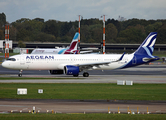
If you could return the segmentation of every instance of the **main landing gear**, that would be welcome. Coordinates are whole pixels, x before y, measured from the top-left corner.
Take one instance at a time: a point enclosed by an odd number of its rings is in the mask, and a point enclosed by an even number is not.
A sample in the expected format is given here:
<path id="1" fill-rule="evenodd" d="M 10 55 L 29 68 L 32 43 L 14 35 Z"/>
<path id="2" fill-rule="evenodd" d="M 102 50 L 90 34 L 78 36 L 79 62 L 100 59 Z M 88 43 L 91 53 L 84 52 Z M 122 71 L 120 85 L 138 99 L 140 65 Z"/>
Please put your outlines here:
<path id="1" fill-rule="evenodd" d="M 18 75 L 18 77 L 22 77 L 22 71 L 21 69 Z"/>
<path id="2" fill-rule="evenodd" d="M 89 73 L 88 72 L 84 72 L 83 75 L 83 77 L 89 77 Z M 72 75 L 75 77 L 78 77 L 79 75 L 80 74 L 76 75 Z"/>
<path id="3" fill-rule="evenodd" d="M 83 75 L 83 77 L 89 77 L 89 73 L 88 72 L 84 72 Z"/>

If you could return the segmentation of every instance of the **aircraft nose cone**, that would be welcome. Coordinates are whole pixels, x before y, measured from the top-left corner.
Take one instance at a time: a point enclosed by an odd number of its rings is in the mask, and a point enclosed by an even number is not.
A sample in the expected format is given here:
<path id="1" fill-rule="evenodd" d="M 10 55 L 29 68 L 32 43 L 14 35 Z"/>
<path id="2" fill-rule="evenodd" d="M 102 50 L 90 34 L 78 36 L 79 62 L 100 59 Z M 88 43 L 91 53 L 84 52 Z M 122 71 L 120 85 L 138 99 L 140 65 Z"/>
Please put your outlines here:
<path id="1" fill-rule="evenodd" d="M 6 67 L 8 66 L 6 62 L 3 62 L 2 65 L 2 67 L 8 68 Z"/>
<path id="2" fill-rule="evenodd" d="M 0 65 L 2 65 L 3 68 L 4 66 L 4 62 Z"/>

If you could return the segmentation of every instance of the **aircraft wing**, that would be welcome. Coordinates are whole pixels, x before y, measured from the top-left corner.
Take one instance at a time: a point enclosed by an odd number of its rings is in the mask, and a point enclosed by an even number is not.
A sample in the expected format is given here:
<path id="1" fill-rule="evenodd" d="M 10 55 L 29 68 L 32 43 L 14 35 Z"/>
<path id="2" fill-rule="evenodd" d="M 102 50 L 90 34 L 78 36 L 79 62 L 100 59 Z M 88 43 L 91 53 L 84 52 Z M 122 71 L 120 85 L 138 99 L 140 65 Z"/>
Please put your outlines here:
<path id="1" fill-rule="evenodd" d="M 80 54 L 84 54 L 91 53 L 94 51 L 90 50 L 88 51 L 80 51 Z"/>
<path id="2" fill-rule="evenodd" d="M 118 62 L 122 60 L 124 56 L 125 53 L 123 53 L 121 57 L 117 60 L 116 61 L 104 62 L 88 63 L 82 64 L 78 64 L 75 66 L 79 66 L 79 67 L 81 71 L 85 69 L 88 69 L 99 68 L 99 65 L 107 65 L 114 62 Z"/>

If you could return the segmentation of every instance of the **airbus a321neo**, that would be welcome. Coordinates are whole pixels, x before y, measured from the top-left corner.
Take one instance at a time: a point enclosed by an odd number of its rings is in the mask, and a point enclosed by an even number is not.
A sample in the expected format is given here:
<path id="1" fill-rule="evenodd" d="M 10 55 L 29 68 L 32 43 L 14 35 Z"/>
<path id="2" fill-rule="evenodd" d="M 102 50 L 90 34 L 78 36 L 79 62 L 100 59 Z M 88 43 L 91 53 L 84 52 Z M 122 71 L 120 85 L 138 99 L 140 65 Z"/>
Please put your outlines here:
<path id="1" fill-rule="evenodd" d="M 153 51 L 154 51 L 154 47 L 157 35 L 157 33 L 155 32 L 151 32 L 139 47 L 134 53 L 130 54 L 24 54 L 16 55 L 12 56 L 2 63 L 2 66 L 6 68 L 20 70 L 20 72 L 18 76 L 22 77 L 22 71 L 25 70 L 48 70 L 52 74 L 63 74 L 77 76 L 79 75 L 79 72 L 84 71 L 83 74 L 84 78 L 89 76 L 88 70 L 105 70 L 120 69 L 132 67 L 143 64 L 151 62 L 160 59 L 157 57 L 152 55 Z"/>

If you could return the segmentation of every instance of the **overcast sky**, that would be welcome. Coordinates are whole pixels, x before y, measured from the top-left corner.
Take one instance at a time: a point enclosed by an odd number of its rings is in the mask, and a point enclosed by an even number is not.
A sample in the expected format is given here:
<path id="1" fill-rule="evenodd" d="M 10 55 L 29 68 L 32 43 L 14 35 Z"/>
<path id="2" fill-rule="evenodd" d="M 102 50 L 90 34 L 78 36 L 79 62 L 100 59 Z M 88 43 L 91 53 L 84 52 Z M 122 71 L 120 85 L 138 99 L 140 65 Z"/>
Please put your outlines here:
<path id="1" fill-rule="evenodd" d="M 22 18 L 27 18 L 31 19 L 38 18 L 42 18 L 46 21 L 50 19 L 52 19 L 62 21 L 73 21 L 78 20 L 78 15 L 82 15 L 84 20 L 85 19 L 96 18 L 100 18 L 101 15 L 106 15 L 106 19 L 113 19 L 111 18 L 117 19 L 119 15 L 127 19 L 137 18 L 140 19 L 145 19 L 147 20 L 152 19 L 156 20 L 157 19 L 166 19 L 166 0 L 0 0 L 0 10 L 1 14 L 2 12 L 6 14 L 6 18 L 9 23 L 10 21 L 10 23 Z"/>

